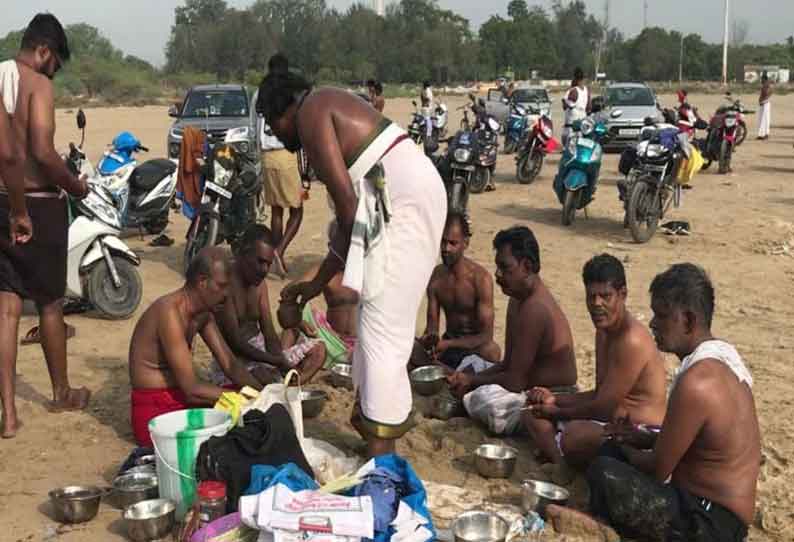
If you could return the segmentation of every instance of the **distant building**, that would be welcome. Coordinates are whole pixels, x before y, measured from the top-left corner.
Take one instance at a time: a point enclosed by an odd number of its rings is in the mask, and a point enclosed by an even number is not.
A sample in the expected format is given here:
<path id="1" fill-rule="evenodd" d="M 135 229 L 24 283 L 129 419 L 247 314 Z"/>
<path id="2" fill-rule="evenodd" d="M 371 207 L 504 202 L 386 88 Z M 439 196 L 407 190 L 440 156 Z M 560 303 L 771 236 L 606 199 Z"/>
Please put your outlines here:
<path id="1" fill-rule="evenodd" d="M 760 82 L 763 73 L 767 72 L 769 78 L 772 82 L 779 83 L 788 83 L 790 80 L 790 70 L 787 68 L 783 68 L 777 65 L 744 65 L 744 81 L 747 83 L 755 83 Z"/>

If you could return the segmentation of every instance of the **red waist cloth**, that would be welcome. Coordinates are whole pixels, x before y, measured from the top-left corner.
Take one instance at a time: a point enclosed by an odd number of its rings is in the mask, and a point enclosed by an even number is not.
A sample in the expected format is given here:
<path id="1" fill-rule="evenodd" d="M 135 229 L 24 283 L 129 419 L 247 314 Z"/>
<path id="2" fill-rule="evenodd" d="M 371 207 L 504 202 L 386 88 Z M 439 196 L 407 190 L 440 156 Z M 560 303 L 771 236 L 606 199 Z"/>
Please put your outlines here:
<path id="1" fill-rule="evenodd" d="M 159 389 L 131 389 L 131 422 L 136 443 L 143 447 L 153 447 L 148 426 L 150 420 L 160 415 L 179 410 L 190 408 L 183 393 L 177 388 L 163 388 Z"/>

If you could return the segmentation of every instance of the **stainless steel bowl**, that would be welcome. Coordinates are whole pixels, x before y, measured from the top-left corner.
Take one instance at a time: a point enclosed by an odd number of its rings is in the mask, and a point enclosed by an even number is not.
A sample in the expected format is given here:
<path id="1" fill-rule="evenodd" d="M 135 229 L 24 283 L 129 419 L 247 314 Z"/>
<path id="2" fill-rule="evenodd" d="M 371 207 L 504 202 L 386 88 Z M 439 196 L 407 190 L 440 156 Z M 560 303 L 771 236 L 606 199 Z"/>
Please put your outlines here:
<path id="1" fill-rule="evenodd" d="M 97 515 L 103 491 L 99 488 L 95 486 L 68 486 L 55 489 L 49 492 L 49 496 L 52 503 L 57 521 L 64 523 L 80 523 L 88 521 L 92 519 Z"/>
<path id="2" fill-rule="evenodd" d="M 124 509 L 136 503 L 146 500 L 157 499 L 159 495 L 158 486 L 158 479 L 156 474 L 151 472 L 138 472 L 130 473 L 128 472 L 114 479 L 113 484 L 113 500 L 117 508 Z"/>
<path id="3" fill-rule="evenodd" d="M 331 375 L 331 381 L 334 386 L 351 390 L 353 390 L 352 372 L 352 368 L 351 364 L 339 363 L 331 367 L 330 371 Z"/>
<path id="4" fill-rule="evenodd" d="M 480 475 L 487 478 L 508 478 L 514 470 L 518 453 L 516 449 L 508 446 L 491 444 L 486 444 L 478 447 L 475 451 L 475 466 Z"/>
<path id="5" fill-rule="evenodd" d="M 171 532 L 175 524 L 175 505 L 172 501 L 165 499 L 154 499 L 139 502 L 128 507 L 124 510 L 123 515 L 130 539 L 136 542 L 143 542 L 163 538 Z"/>
<path id="6" fill-rule="evenodd" d="M 320 414 L 328 397 L 328 395 L 323 390 L 303 390 L 301 394 L 302 413 L 304 418 L 314 418 Z"/>
<path id="7" fill-rule="evenodd" d="M 443 420 L 447 420 L 451 418 L 463 415 L 463 406 L 461 401 L 451 396 L 443 395 L 439 395 L 434 397 L 431 403 L 430 414 L 431 417 Z"/>
<path id="8" fill-rule="evenodd" d="M 123 472 L 118 476 L 129 474 L 137 473 L 152 474 L 156 474 L 156 464 L 145 464 L 141 465 L 135 466 Z"/>
<path id="9" fill-rule="evenodd" d="M 566 505 L 570 495 L 568 490 L 559 486 L 545 481 L 529 480 L 522 481 L 522 507 L 525 512 L 535 511 L 544 518 L 547 504 L 553 504 L 562 506 Z"/>
<path id="10" fill-rule="evenodd" d="M 444 369 L 437 365 L 429 365 L 414 369 L 410 374 L 410 380 L 415 391 L 420 395 L 429 396 L 439 393 L 444 387 L 446 381 L 445 376 Z"/>
<path id="11" fill-rule="evenodd" d="M 455 542 L 504 542 L 508 532 L 509 528 L 508 522 L 498 515 L 490 512 L 474 510 L 464 513 L 456 518 L 451 525 L 451 530 L 454 536 Z"/>

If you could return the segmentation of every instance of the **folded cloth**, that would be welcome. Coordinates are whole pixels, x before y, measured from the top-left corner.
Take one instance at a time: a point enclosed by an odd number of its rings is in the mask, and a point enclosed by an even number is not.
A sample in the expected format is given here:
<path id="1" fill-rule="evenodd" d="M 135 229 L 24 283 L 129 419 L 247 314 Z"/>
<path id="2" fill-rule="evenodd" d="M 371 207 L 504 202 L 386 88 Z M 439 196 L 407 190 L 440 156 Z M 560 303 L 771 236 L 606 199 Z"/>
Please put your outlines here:
<path id="1" fill-rule="evenodd" d="M 681 365 L 674 376 L 670 391 L 672 392 L 681 376 L 688 370 L 697 363 L 705 359 L 715 359 L 726 365 L 734 374 L 739 381 L 752 388 L 753 380 L 750 372 L 744 363 L 741 356 L 734 346 L 724 341 L 716 339 L 712 339 L 701 343 L 691 354 L 684 358 Z"/>
<path id="2" fill-rule="evenodd" d="M 15 112 L 18 94 L 19 80 L 20 79 L 18 66 L 15 60 L 11 59 L 0 63 L 0 96 L 2 96 L 4 107 L 7 113 L 12 116 Z"/>
<path id="3" fill-rule="evenodd" d="M 317 338 L 323 342 L 326 348 L 326 358 L 324 364 L 324 368 L 329 368 L 338 363 L 350 363 L 351 358 L 356 342 L 356 338 L 339 334 L 332 327 L 328 321 L 325 313 L 311 306 L 311 303 L 307 303 L 304 307 L 302 315 L 303 321 L 311 325 L 317 331 Z"/>
<path id="4" fill-rule="evenodd" d="M 381 242 L 378 249 L 384 252 L 379 256 L 367 254 L 366 269 L 361 276 L 364 254 L 361 246 L 351 247 L 342 284 L 355 290 L 363 285 L 356 347 L 353 354 L 353 380 L 360 397 L 361 416 L 366 421 L 386 427 L 402 426 L 409 418 L 412 408 L 412 396 L 406 367 L 413 347 L 417 312 L 424 297 L 426 287 L 437 260 L 446 213 L 446 195 L 443 182 L 432 163 L 412 141 L 403 140 L 390 149 L 380 160 L 390 200 L 387 243 Z"/>
<path id="5" fill-rule="evenodd" d="M 197 459 L 197 471 L 199 480 L 224 480 L 227 485 L 227 514 L 237 511 L 239 497 L 251 482 L 251 470 L 254 465 L 281 465 L 292 463 L 313 478 L 314 474 L 305 457 L 295 432 L 295 428 L 288 412 L 282 404 L 274 404 L 264 413 L 257 410 L 250 410 L 243 418 L 244 426 L 232 428 L 227 434 L 221 437 L 212 437 L 201 445 Z"/>
<path id="6" fill-rule="evenodd" d="M 157 389 L 131 389 L 131 422 L 136 443 L 143 447 L 153 447 L 148 425 L 150 420 L 160 415 L 189 408 L 185 394 L 178 388 L 161 388 Z"/>

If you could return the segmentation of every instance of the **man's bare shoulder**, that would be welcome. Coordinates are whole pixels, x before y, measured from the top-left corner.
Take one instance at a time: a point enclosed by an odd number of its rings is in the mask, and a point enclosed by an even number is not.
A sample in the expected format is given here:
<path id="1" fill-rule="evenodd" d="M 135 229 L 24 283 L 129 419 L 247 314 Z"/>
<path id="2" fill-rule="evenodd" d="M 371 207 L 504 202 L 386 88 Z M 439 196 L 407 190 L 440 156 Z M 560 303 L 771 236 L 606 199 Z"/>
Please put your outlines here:
<path id="1" fill-rule="evenodd" d="M 615 346 L 619 349 L 617 353 L 637 361 L 648 362 L 650 358 L 659 356 L 658 350 L 655 342 L 647 327 L 633 316 L 629 314 L 629 322 L 624 331 L 615 339 Z"/>
<path id="2" fill-rule="evenodd" d="M 719 360 L 708 358 L 699 361 L 681 374 L 676 383 L 670 398 L 670 402 L 679 401 L 704 407 L 714 403 L 724 403 L 723 399 L 725 395 L 725 377 L 727 372 L 733 376 L 729 368 Z"/>
<path id="3" fill-rule="evenodd" d="M 20 85 L 20 90 L 25 93 L 29 94 L 42 91 L 52 93 L 53 91 L 53 82 L 47 77 L 26 66 L 17 64 L 19 65 Z"/>
<path id="4" fill-rule="evenodd" d="M 439 264 L 434 268 L 429 281 L 428 285 L 428 289 L 431 289 L 436 286 L 438 282 L 442 281 L 448 278 L 449 274 L 448 268 L 443 264 Z"/>

